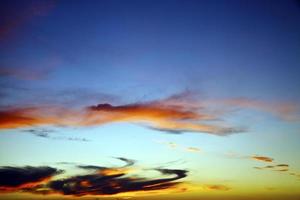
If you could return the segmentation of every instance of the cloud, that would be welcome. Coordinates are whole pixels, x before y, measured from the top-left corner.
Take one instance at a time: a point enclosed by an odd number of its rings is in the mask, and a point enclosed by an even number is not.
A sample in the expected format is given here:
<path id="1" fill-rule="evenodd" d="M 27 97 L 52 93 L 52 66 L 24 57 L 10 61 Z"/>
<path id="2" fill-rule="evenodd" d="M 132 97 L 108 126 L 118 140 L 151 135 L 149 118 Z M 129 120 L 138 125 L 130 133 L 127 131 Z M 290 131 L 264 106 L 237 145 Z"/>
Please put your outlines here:
<path id="1" fill-rule="evenodd" d="M 289 167 L 289 165 L 287 164 L 279 164 L 275 166 L 279 167 Z"/>
<path id="2" fill-rule="evenodd" d="M 31 116 L 31 113 L 35 111 L 37 109 L 28 107 L 26 108 L 12 108 L 4 109 L 0 110 L 0 128 L 4 129 L 7 128 L 17 128 L 26 126 L 30 126 L 34 125 L 41 124 L 45 123 L 44 120 L 35 116 Z"/>
<path id="3" fill-rule="evenodd" d="M 48 195 L 55 194 L 78 196 L 93 195 L 113 195 L 134 192 L 138 192 L 147 193 L 147 191 L 167 191 L 176 189 L 181 184 L 178 180 L 185 178 L 188 172 L 189 171 L 177 169 L 165 169 L 159 168 L 154 169 L 161 174 L 159 178 L 140 178 L 136 176 L 131 176 L 126 169 L 130 169 L 134 164 L 134 161 L 126 158 L 117 158 L 127 163 L 123 167 L 115 168 L 106 167 L 91 165 L 81 165 L 77 167 L 88 171 L 82 175 L 74 175 L 69 177 L 50 179 L 46 179 L 46 178 L 55 176 L 59 172 L 57 169 L 49 167 L 37 168 L 32 167 L 20 168 L 5 167 L 1 169 L 1 182 L 0 192 L 9 192 L 14 191 Z M 33 182 L 38 184 L 32 184 L 25 187 L 19 187 L 22 185 Z M 4 187 L 10 187 L 15 190 L 5 190 Z M 108 173 L 108 171 L 115 172 L 113 173 Z"/>
<path id="4" fill-rule="evenodd" d="M 127 167 L 132 166 L 136 163 L 135 162 L 134 160 L 121 157 L 115 157 L 118 159 L 125 162 L 127 164 L 123 167 Z"/>
<path id="5" fill-rule="evenodd" d="M 181 145 L 178 144 L 174 142 L 169 142 L 159 141 L 155 141 L 158 143 L 163 144 L 170 148 L 171 149 L 178 149 L 186 152 L 199 153 L 201 152 L 201 149 L 196 147 L 188 147 Z"/>
<path id="6" fill-rule="evenodd" d="M 11 68 L 0 67 L 0 77 L 10 77 L 15 78 L 21 80 L 38 80 L 43 79 L 49 74 L 50 70 L 51 69 L 39 70 L 35 70 L 31 68 L 30 71 L 28 68 L 28 70 L 16 68 L 9 67 Z"/>
<path id="7" fill-rule="evenodd" d="M 299 173 L 291 172 L 290 171 L 289 175 L 293 176 L 299 179 L 300 181 L 300 174 Z"/>
<path id="8" fill-rule="evenodd" d="M 270 170 L 274 172 L 278 172 L 283 173 L 288 172 L 290 173 L 285 173 L 291 176 L 293 176 L 297 178 L 300 178 L 300 174 L 294 172 L 290 172 L 289 166 L 291 165 L 282 163 L 283 164 L 278 164 L 268 165 L 260 167 L 253 167 L 254 169 L 261 170 Z M 270 163 L 274 163 L 274 159 L 268 157 L 260 156 L 255 156 L 256 158 L 253 158 L 254 156 L 252 156 L 251 159 L 257 160 Z"/>
<path id="9" fill-rule="evenodd" d="M 296 121 L 300 119 L 300 117 L 299 113 L 300 109 L 299 104 L 297 104 L 293 102 L 271 102 L 265 101 L 246 98 L 235 98 L 231 99 L 223 100 L 223 103 L 232 107 L 237 107 L 247 109 L 251 109 L 265 112 L 270 113 L 280 118 L 281 119 L 288 121 Z"/>
<path id="10" fill-rule="evenodd" d="M 225 191 L 231 190 L 231 188 L 227 186 L 223 185 L 205 185 L 204 188 L 208 190 L 212 190 Z"/>
<path id="11" fill-rule="evenodd" d="M 179 145 L 173 142 L 161 142 L 162 144 L 166 144 L 169 148 L 174 149 L 178 148 Z"/>
<path id="12" fill-rule="evenodd" d="M 106 167 L 97 166 L 93 165 L 79 165 L 76 167 L 86 170 L 99 170 L 106 169 Z M 73 163 L 59 163 L 62 164 L 75 164 Z"/>
<path id="13" fill-rule="evenodd" d="M 230 127 L 218 124 L 219 120 L 218 117 L 200 108 L 196 109 L 195 110 L 194 105 L 190 105 L 186 102 L 182 103 L 178 102 L 178 96 L 174 99 L 170 98 L 154 101 L 141 103 L 127 104 L 116 106 L 109 104 L 99 104 L 95 106 L 91 106 L 87 108 L 88 112 L 88 116 L 84 123 L 86 125 L 96 125 L 117 122 L 126 122 L 137 123 L 156 130 L 163 131 L 171 133 L 194 132 L 208 133 L 218 135 L 226 135 L 245 131 L 244 129 L 235 127 Z"/>
<path id="14" fill-rule="evenodd" d="M 201 101 L 197 99 L 190 93 L 181 93 L 166 98 L 151 101 L 126 104 L 113 105 L 109 103 L 103 103 L 90 106 L 85 106 L 77 107 L 71 104 L 66 104 L 59 106 L 48 104 L 52 106 L 39 105 L 28 107 L 17 106 L 15 107 L 4 107 L 0 108 L 0 129 L 17 128 L 22 128 L 26 127 L 50 125 L 59 126 L 82 127 L 99 126 L 107 124 L 123 122 L 136 124 L 153 130 L 162 131 L 168 133 L 179 134 L 188 132 L 195 133 L 204 133 L 222 136 L 245 132 L 247 129 L 243 127 L 230 125 L 226 123 L 223 118 L 226 112 L 231 112 L 225 109 L 227 106 L 257 109 L 269 112 L 273 111 L 258 105 L 268 105 L 268 103 L 254 103 L 257 101 L 246 99 L 237 99 L 214 101 L 209 102 L 206 100 Z M 295 114 L 295 106 L 281 106 L 278 103 L 278 113 L 286 113 L 286 115 Z"/>
<path id="15" fill-rule="evenodd" d="M 274 171 L 285 172 L 290 170 L 287 168 L 283 169 L 277 169 Z"/>
<path id="16" fill-rule="evenodd" d="M 187 172 L 183 170 L 159 169 L 157 170 L 163 174 L 161 175 L 175 175 L 170 178 L 163 178 L 152 180 L 147 180 L 135 178 L 124 177 L 124 173 L 109 174 L 105 174 L 97 173 L 79 176 L 76 176 L 68 178 L 49 182 L 45 188 L 42 187 L 44 189 L 43 193 L 48 190 L 49 193 L 59 193 L 63 195 L 72 195 L 76 196 L 93 195 L 110 195 L 129 192 L 148 191 L 162 190 L 170 188 L 176 186 L 179 182 L 172 182 L 181 179 L 185 177 Z M 41 187 L 38 187 L 33 189 L 38 194 Z"/>
<path id="17" fill-rule="evenodd" d="M 288 169 L 289 165 L 285 164 L 280 164 L 276 165 L 269 165 L 261 167 L 253 167 L 256 169 L 274 169 L 276 171 L 288 171 L 285 169 Z"/>
<path id="18" fill-rule="evenodd" d="M 50 134 L 55 132 L 54 130 L 44 129 L 30 129 L 28 130 L 23 130 L 23 132 L 27 132 L 32 134 L 38 137 L 40 137 L 55 140 L 63 140 L 74 141 L 85 142 L 89 142 L 89 140 L 85 138 L 75 137 L 56 136 L 53 136 Z"/>
<path id="19" fill-rule="evenodd" d="M 273 162 L 274 159 L 269 157 L 263 156 L 259 156 L 255 155 L 257 156 L 252 156 L 251 159 L 264 162 Z"/>
<path id="20" fill-rule="evenodd" d="M 3 166 L 5 167 L 0 167 L 0 191 L 12 191 L 18 189 L 30 187 L 34 186 L 41 183 L 62 172 L 62 171 L 59 170 L 51 167 L 32 167 L 28 166 L 24 167 L 17 167 Z"/>
<path id="21" fill-rule="evenodd" d="M 201 149 L 194 147 L 188 147 L 187 146 L 186 151 L 191 152 L 201 152 Z"/>
<path id="22" fill-rule="evenodd" d="M 254 167 L 255 169 L 262 170 L 270 170 L 280 172 L 285 172 L 289 171 L 289 165 L 287 164 L 279 164 L 275 165 L 269 165 L 261 167 Z"/>
<path id="23" fill-rule="evenodd" d="M 172 96 L 168 98 L 154 101 L 139 103 L 127 104 L 115 106 L 106 103 L 93 106 L 89 106 L 82 109 L 69 108 L 58 106 L 51 106 L 19 107 L 13 107 L 0 109 L 0 128 L 19 128 L 28 127 L 36 125 L 42 126 L 47 125 L 79 126 L 83 127 L 90 126 L 98 126 L 111 123 L 122 122 L 133 123 L 156 130 L 175 133 L 191 132 L 206 133 L 222 136 L 246 131 L 242 128 L 229 126 L 220 121 L 219 116 L 212 114 L 203 108 L 199 107 L 196 108 L 194 104 L 188 104 L 187 100 L 182 100 L 177 96 Z"/>
<path id="24" fill-rule="evenodd" d="M 47 138 L 51 138 L 51 136 L 49 134 L 55 131 L 51 130 L 45 129 L 30 129 L 28 130 L 23 130 L 23 132 L 30 133 L 38 137 Z"/>

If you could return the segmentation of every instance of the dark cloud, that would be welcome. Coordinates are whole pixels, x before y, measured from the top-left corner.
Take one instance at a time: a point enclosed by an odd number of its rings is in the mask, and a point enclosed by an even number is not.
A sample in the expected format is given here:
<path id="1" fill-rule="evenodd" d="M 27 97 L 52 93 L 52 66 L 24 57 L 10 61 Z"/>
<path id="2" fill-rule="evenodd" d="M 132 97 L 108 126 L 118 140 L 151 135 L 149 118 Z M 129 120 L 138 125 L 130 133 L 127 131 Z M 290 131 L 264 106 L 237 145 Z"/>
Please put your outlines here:
<path id="1" fill-rule="evenodd" d="M 136 163 L 135 162 L 134 160 L 121 157 L 115 157 L 118 159 L 126 163 L 127 164 L 123 167 L 127 167 L 132 166 Z"/>
<path id="2" fill-rule="evenodd" d="M 104 166 L 88 165 L 77 165 L 78 168 L 89 170 L 105 170 L 109 169 L 108 170 L 112 168 L 102 167 Z M 124 166 L 123 166 L 119 168 L 124 168 L 132 166 L 136 163 L 135 162 L 134 160 L 121 157 L 114 157 L 117 159 L 122 161 L 126 163 Z"/>
<path id="3" fill-rule="evenodd" d="M 289 167 L 289 165 L 287 164 L 279 164 L 275 166 L 279 167 Z"/>
<path id="4" fill-rule="evenodd" d="M 285 172 L 290 170 L 287 168 L 285 169 L 277 169 L 274 171 Z"/>
<path id="5" fill-rule="evenodd" d="M 23 130 L 23 132 L 31 133 L 32 134 L 38 137 L 48 138 L 52 137 L 48 134 L 55 132 L 53 130 L 45 129 L 30 129 L 26 130 Z"/>
<path id="6" fill-rule="evenodd" d="M 279 164 L 275 165 L 269 165 L 261 167 L 254 167 L 255 169 L 264 170 L 271 170 L 279 172 L 284 172 L 289 171 L 289 165 L 287 164 Z"/>
<path id="7" fill-rule="evenodd" d="M 147 128 L 157 131 L 158 131 L 171 134 L 181 134 L 185 132 L 189 132 L 186 130 L 174 130 L 170 129 L 158 128 L 147 126 Z"/>
<path id="8" fill-rule="evenodd" d="M 253 167 L 256 169 L 274 169 L 276 171 L 288 171 L 285 169 L 288 169 L 289 165 L 287 164 L 279 164 L 275 165 L 269 165 L 261 167 Z"/>
<path id="9" fill-rule="evenodd" d="M 38 193 L 42 189 L 43 193 L 59 193 L 65 195 L 83 196 L 86 195 L 110 195 L 128 192 L 144 191 L 159 190 L 167 189 L 175 186 L 179 184 L 179 182 L 172 182 L 181 179 L 187 176 L 187 171 L 183 170 L 159 169 L 158 171 L 165 175 L 174 175 L 170 178 L 163 178 L 152 180 L 148 180 L 137 178 L 125 177 L 126 174 L 120 173 L 121 174 L 105 175 L 100 174 L 102 173 L 97 173 L 79 176 L 76 176 L 64 179 L 59 180 L 51 181 L 45 186 L 40 186 L 32 188 L 31 192 Z"/>
<path id="10" fill-rule="evenodd" d="M 177 169 L 164 169 L 160 168 L 154 169 L 160 173 L 162 177 L 154 179 L 146 178 L 141 178 L 136 176 L 130 176 L 129 172 L 136 161 L 130 159 L 119 157 L 118 159 L 127 163 L 123 166 L 118 168 L 114 168 L 91 165 L 79 165 L 78 168 L 86 170 L 87 173 L 64 178 L 48 179 L 51 177 L 59 173 L 60 171 L 54 168 L 48 167 L 41 167 L 37 168 L 31 167 L 20 168 L 6 167 L 2 167 L 0 175 L 1 175 L 0 188 L 9 187 L 13 188 L 15 190 L 9 190 L 1 189 L 5 192 L 15 191 L 46 195 L 51 194 L 56 194 L 77 196 L 92 195 L 111 195 L 130 192 L 136 192 L 157 191 L 161 190 L 174 189 L 181 183 L 179 180 L 187 177 L 188 171 Z M 35 182 L 38 184 L 31 184 L 24 187 L 19 187 L 20 185 Z"/>
<path id="11" fill-rule="evenodd" d="M 76 167 L 86 170 L 97 170 L 108 169 L 105 167 L 98 166 L 92 165 L 79 165 Z M 65 164 L 64 162 L 63 164 Z"/>
<path id="12" fill-rule="evenodd" d="M 5 166 L 0 168 L 0 190 L 6 188 L 10 188 L 19 187 L 26 184 L 33 183 L 38 183 L 57 174 L 63 171 L 61 171 L 55 168 L 49 167 L 32 167 L 28 166 L 24 167 L 15 167 Z"/>
<path id="13" fill-rule="evenodd" d="M 76 141 L 81 142 L 89 142 L 90 140 L 85 138 L 73 137 L 56 137 L 53 139 L 62 140 Z"/>
<path id="14" fill-rule="evenodd" d="M 38 137 L 46 138 L 56 140 L 63 140 L 76 141 L 85 142 L 89 142 L 89 140 L 85 138 L 73 137 L 56 136 L 52 136 L 51 133 L 55 133 L 56 131 L 48 129 L 30 129 L 28 130 L 23 130 L 23 132 L 27 132 L 32 134 Z"/>

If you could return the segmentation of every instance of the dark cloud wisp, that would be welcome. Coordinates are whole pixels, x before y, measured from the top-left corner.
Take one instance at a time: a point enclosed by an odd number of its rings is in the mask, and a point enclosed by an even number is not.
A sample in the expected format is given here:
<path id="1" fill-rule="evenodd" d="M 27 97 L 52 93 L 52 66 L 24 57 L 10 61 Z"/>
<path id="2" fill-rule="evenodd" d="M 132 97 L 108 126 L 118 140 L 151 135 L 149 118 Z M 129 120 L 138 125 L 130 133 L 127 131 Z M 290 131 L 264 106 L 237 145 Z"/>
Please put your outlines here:
<path id="1" fill-rule="evenodd" d="M 74 196 L 97 195 L 103 196 L 108 195 L 112 195 L 131 192 L 138 192 L 157 191 L 170 189 L 174 189 L 182 183 L 179 180 L 187 177 L 188 171 L 179 169 L 164 169 L 160 168 L 156 169 L 163 177 L 150 179 L 151 178 L 142 178 L 135 176 L 130 176 L 129 172 L 135 163 L 134 161 L 129 159 L 120 157 L 116 159 L 126 162 L 125 166 L 112 168 L 93 165 L 78 165 L 77 167 L 86 171 L 85 173 L 62 178 L 53 177 L 63 171 L 50 167 L 26 167 L 22 168 L 10 167 L 2 167 L 0 171 L 1 178 L 0 185 L 0 192 L 9 192 L 13 191 L 47 195 L 53 194 L 70 195 Z"/>
<path id="2" fill-rule="evenodd" d="M 40 182 L 62 172 L 62 171 L 55 168 L 49 167 L 32 167 L 28 166 L 24 167 L 17 167 L 5 166 L 0 168 L 0 190 L 4 188 L 14 188 L 23 186 L 27 184 L 39 183 Z"/>

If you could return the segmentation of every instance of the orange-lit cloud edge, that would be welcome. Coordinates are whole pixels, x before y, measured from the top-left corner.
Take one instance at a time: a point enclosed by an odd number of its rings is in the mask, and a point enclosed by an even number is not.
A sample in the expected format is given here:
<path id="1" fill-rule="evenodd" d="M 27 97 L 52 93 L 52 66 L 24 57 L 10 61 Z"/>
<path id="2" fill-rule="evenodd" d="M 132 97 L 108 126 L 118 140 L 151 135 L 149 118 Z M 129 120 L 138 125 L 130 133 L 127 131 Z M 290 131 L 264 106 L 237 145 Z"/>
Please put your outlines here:
<path id="1" fill-rule="evenodd" d="M 0 108 L 0 129 L 5 129 L 26 128 L 36 126 L 43 126 L 47 125 L 58 126 L 85 127 L 90 126 L 99 126 L 110 123 L 123 122 L 138 124 L 156 130 L 173 133 L 192 132 L 205 133 L 222 136 L 246 131 L 245 127 L 241 127 L 227 124 L 223 117 L 226 112 L 230 112 L 228 108 L 240 107 L 246 109 L 255 109 L 277 115 L 281 118 L 287 120 L 294 119 L 298 114 L 298 108 L 295 104 L 289 103 L 271 103 L 247 99 L 235 99 L 219 101 L 213 100 L 200 101 L 193 97 L 193 94 L 187 93 L 182 93 L 163 99 L 144 102 L 139 102 L 115 106 L 107 103 L 79 108 L 70 108 L 63 106 L 49 106 L 45 105 L 29 106 L 24 107 L 20 106 L 13 106 Z"/>
<path id="2" fill-rule="evenodd" d="M 189 175 L 187 170 L 174 169 L 156 168 L 153 169 L 161 174 L 160 178 L 156 178 L 152 179 L 148 178 L 141 178 L 135 175 L 129 173 L 135 170 L 135 161 L 124 158 L 117 158 L 127 163 L 123 166 L 114 168 L 91 165 L 76 165 L 75 167 L 79 168 L 85 171 L 85 173 L 66 177 L 63 176 L 65 171 L 50 167 L 32 167 L 28 166 L 24 167 L 0 167 L 0 173 L 1 177 L 0 186 L 0 193 L 4 194 L 11 193 L 18 193 L 38 195 L 61 195 L 67 197 L 86 197 L 90 196 L 113 197 L 119 197 L 148 196 L 160 194 L 165 194 L 180 193 L 188 191 L 194 191 L 199 189 L 206 190 L 217 190 L 226 191 L 230 189 L 229 187 L 221 185 L 204 185 L 202 186 L 180 181 Z"/>

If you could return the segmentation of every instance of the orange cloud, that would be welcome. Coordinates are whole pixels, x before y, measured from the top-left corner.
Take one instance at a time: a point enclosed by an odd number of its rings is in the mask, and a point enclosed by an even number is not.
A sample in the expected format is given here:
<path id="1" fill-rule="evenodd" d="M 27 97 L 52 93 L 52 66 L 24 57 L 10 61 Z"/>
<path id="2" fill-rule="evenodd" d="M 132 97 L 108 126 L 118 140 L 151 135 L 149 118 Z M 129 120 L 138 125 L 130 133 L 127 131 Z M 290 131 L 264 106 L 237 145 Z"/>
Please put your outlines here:
<path id="1" fill-rule="evenodd" d="M 119 105 L 115 106 L 107 103 L 77 109 L 58 106 L 51 106 L 21 107 L 0 109 L 0 129 L 19 128 L 34 126 L 53 125 L 73 126 L 77 127 L 94 126 L 99 126 L 111 123 L 124 122 L 138 124 L 151 129 L 161 131 L 172 133 L 192 132 L 207 133 L 217 135 L 226 135 L 236 133 L 245 132 L 244 128 L 227 125 L 222 118 L 224 114 L 224 106 L 229 105 L 233 107 L 237 106 L 279 113 L 290 116 L 295 112 L 295 106 L 291 104 L 279 104 L 276 106 L 272 106 L 265 102 L 257 101 L 246 99 L 239 99 L 212 101 L 208 104 L 192 98 L 190 93 L 182 93 L 167 98 L 153 101 Z M 264 161 L 264 158 L 254 157 L 253 159 Z M 218 111 L 215 107 L 221 106 Z"/>
<path id="2" fill-rule="evenodd" d="M 177 104 L 175 105 L 170 103 L 170 99 L 165 99 L 167 100 L 156 101 L 145 103 L 140 103 L 117 106 L 113 106 L 109 104 L 99 104 L 96 106 L 92 106 L 88 108 L 88 114 L 86 119 L 83 123 L 83 125 L 96 125 L 114 122 L 129 122 L 142 124 L 156 130 L 166 131 L 171 133 L 190 132 L 201 132 L 219 135 L 224 135 L 242 131 L 242 129 L 218 125 L 214 123 L 218 117 L 200 110 L 193 110 L 187 105 L 183 104 L 181 105 Z"/>
<path id="3" fill-rule="evenodd" d="M 252 156 L 251 159 L 264 162 L 273 162 L 274 159 L 269 157 L 261 156 Z"/>
<path id="4" fill-rule="evenodd" d="M 75 114 L 76 112 L 66 108 L 50 106 L 46 107 L 35 107 L 13 108 L 7 108 L 0 111 L 0 129 L 7 129 L 22 128 L 34 126 L 45 125 L 70 125 L 74 124 L 75 125 L 78 120 Z"/>
<path id="5" fill-rule="evenodd" d="M 186 102 L 181 103 L 181 101 L 174 97 L 165 99 L 143 103 L 128 104 L 116 106 L 113 106 L 109 104 L 100 104 L 77 110 L 54 106 L 44 107 L 8 108 L 0 111 L 0 120 L 1 124 L 0 128 L 4 129 L 13 128 L 20 128 L 38 125 L 53 125 L 76 126 L 97 126 L 110 123 L 119 122 L 125 122 L 138 124 L 156 130 L 175 133 L 188 132 L 193 132 L 208 133 L 218 135 L 226 135 L 244 131 L 243 129 L 224 125 L 224 123 L 221 124 L 217 116 L 208 112 L 201 108 L 195 109 L 194 105 L 190 105 Z"/>
<path id="6" fill-rule="evenodd" d="M 43 118 L 39 118 L 32 113 L 38 109 L 34 108 L 23 108 L 17 109 L 19 108 L 12 108 L 14 109 L 9 109 L 0 111 L 0 128 L 3 129 L 9 128 L 7 129 L 16 128 L 30 126 L 43 124 L 47 124 L 50 122 L 46 122 L 49 120 L 44 120 Z"/>

